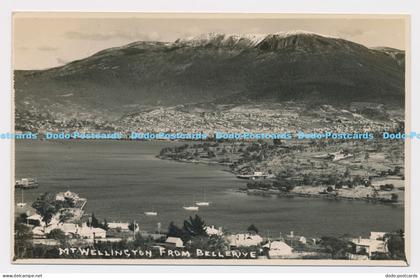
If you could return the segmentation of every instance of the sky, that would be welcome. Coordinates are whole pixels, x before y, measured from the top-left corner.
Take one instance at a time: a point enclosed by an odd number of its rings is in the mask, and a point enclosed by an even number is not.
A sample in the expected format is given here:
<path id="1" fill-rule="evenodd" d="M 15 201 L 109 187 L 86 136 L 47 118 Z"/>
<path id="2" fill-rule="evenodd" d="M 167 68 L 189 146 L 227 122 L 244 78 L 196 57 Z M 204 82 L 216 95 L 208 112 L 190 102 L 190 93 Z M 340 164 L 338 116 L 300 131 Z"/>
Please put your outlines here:
<path id="1" fill-rule="evenodd" d="M 87 57 L 101 50 L 112 47 L 121 46 L 136 41 L 161 41 L 170 42 L 180 38 L 190 37 L 212 32 L 216 32 L 232 34 L 265 34 L 285 31 L 302 30 L 350 40 L 368 47 L 383 46 L 404 49 L 406 40 L 405 29 L 406 21 L 398 16 L 387 17 L 369 16 L 324 16 L 270 15 L 210 15 L 155 14 L 111 13 L 106 14 L 72 13 L 15 13 L 13 27 L 13 57 L 14 69 L 44 69 L 63 65 L 69 62 Z"/>

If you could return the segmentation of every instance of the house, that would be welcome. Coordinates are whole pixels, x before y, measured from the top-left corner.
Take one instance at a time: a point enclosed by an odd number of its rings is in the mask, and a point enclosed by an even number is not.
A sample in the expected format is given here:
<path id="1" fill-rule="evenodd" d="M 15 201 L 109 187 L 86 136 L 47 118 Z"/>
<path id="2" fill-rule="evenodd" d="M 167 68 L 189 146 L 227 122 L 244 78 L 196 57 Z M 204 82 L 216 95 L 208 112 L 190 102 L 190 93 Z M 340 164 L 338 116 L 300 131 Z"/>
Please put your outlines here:
<path id="1" fill-rule="evenodd" d="M 46 226 L 46 223 L 43 221 L 42 216 L 36 213 L 26 218 L 27 224 L 37 226 Z"/>
<path id="2" fill-rule="evenodd" d="M 378 240 L 369 238 L 370 239 L 364 239 L 360 237 L 352 240 L 353 245 L 354 243 L 356 248 L 356 253 L 362 252 L 364 251 L 368 254 L 369 258 L 373 253 L 387 253 L 388 251 L 387 247 L 386 242 L 382 240 Z"/>
<path id="3" fill-rule="evenodd" d="M 57 229 L 62 230 L 66 236 L 75 237 L 79 237 L 85 239 L 102 238 L 106 238 L 106 230 L 105 230 L 101 228 L 96 228 L 87 226 L 84 222 L 82 226 L 78 226 L 77 224 L 69 223 L 59 223 L 55 225 L 51 225 L 45 228 L 45 234 L 49 234 L 52 230 Z"/>
<path id="4" fill-rule="evenodd" d="M 217 228 L 213 225 L 211 226 L 206 226 L 205 229 L 206 233 L 210 236 L 212 235 L 221 236 L 223 235 L 223 232 L 221 227 Z"/>
<path id="5" fill-rule="evenodd" d="M 64 201 L 66 198 L 76 200 L 80 199 L 80 197 L 76 193 L 69 191 L 65 191 L 67 192 L 60 192 L 56 194 L 56 200 L 59 201 Z"/>
<path id="6" fill-rule="evenodd" d="M 386 234 L 385 232 L 370 232 L 370 239 L 375 240 L 384 240 L 384 238 Z"/>
<path id="7" fill-rule="evenodd" d="M 37 226 L 32 229 L 32 237 L 34 238 L 41 239 L 46 237 L 44 230 L 44 228 L 40 226 Z"/>
<path id="8" fill-rule="evenodd" d="M 36 238 L 32 240 L 32 244 L 35 245 L 43 245 L 52 246 L 56 246 L 60 244 L 58 240 L 52 239 L 40 238 Z"/>
<path id="9" fill-rule="evenodd" d="M 296 241 L 302 243 L 302 244 L 306 244 L 307 243 L 307 239 L 306 238 L 302 236 L 294 235 L 293 231 L 291 231 L 289 235 L 286 236 L 286 238 L 292 241 Z"/>
<path id="10" fill-rule="evenodd" d="M 268 248 L 268 253 L 269 257 L 277 257 L 288 256 L 292 255 L 293 250 L 294 249 L 285 243 L 286 242 L 280 241 L 275 241 L 271 242 L 271 241 L 261 247 L 266 248 Z"/>
<path id="11" fill-rule="evenodd" d="M 367 260 L 370 258 L 366 255 L 364 255 L 354 254 L 349 253 L 347 254 L 346 255 L 349 260 Z"/>
<path id="12" fill-rule="evenodd" d="M 170 246 L 180 248 L 184 247 L 182 239 L 177 237 L 168 237 L 165 242 L 168 246 Z"/>
<path id="13" fill-rule="evenodd" d="M 105 230 L 101 228 L 96 228 L 87 226 L 85 222 L 82 226 L 77 229 L 76 230 L 76 234 L 80 236 L 82 238 L 92 239 L 95 238 L 106 238 L 106 230 Z"/>
<path id="14" fill-rule="evenodd" d="M 121 229 L 123 231 L 129 231 L 129 223 L 119 222 L 108 222 L 107 225 L 108 223 L 108 228 L 111 229 Z"/>
<path id="15" fill-rule="evenodd" d="M 57 193 L 55 198 L 56 198 L 57 201 L 64 201 L 67 199 L 73 200 L 74 204 L 74 207 L 80 209 L 82 211 L 87 202 L 87 200 L 88 199 L 79 197 L 79 195 L 75 193 L 70 191 L 65 191 L 67 192 L 61 192 Z"/>
<path id="16" fill-rule="evenodd" d="M 74 234 L 77 229 L 77 224 L 69 223 L 58 223 L 54 225 L 50 225 L 44 229 L 45 234 L 47 234 L 51 232 L 53 230 L 58 229 L 62 231 L 66 236 L 70 236 Z"/>
<path id="17" fill-rule="evenodd" d="M 250 234 L 246 233 L 248 234 L 241 234 L 231 235 L 227 237 L 227 240 L 232 247 L 244 247 L 255 246 L 259 245 L 263 241 L 262 237 L 256 234 Z"/>

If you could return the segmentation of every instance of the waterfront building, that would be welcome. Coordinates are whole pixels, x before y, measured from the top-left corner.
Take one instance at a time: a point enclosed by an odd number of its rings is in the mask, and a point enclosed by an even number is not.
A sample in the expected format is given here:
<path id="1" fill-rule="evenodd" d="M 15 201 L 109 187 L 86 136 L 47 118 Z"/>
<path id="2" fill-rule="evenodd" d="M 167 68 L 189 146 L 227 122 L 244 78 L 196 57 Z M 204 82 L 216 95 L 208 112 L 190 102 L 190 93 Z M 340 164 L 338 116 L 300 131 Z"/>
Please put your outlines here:
<path id="1" fill-rule="evenodd" d="M 108 228 L 111 229 L 121 229 L 123 231 L 129 231 L 129 223 L 121 222 L 108 222 L 107 225 L 108 223 Z"/>

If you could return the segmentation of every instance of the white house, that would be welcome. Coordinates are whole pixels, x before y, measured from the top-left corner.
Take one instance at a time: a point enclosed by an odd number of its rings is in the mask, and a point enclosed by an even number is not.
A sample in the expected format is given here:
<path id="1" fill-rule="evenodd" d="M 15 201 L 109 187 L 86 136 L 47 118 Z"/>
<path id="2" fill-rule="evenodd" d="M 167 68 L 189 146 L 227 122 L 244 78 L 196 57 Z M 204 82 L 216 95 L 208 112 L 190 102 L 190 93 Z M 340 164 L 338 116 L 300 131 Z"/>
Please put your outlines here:
<path id="1" fill-rule="evenodd" d="M 269 257 L 287 256 L 292 255 L 293 250 L 294 249 L 285 243 L 286 242 L 280 241 L 272 241 L 274 242 L 270 242 L 262 246 L 263 248 L 267 248 L 269 249 L 268 252 Z"/>
<path id="2" fill-rule="evenodd" d="M 169 245 L 176 247 L 182 248 L 183 247 L 184 247 L 182 239 L 177 237 L 168 237 L 165 242 Z"/>
<path id="3" fill-rule="evenodd" d="M 86 239 L 101 238 L 106 238 L 106 230 L 100 228 L 88 227 L 85 222 L 82 226 L 78 226 L 77 224 L 69 223 L 60 223 L 55 225 L 51 225 L 45 228 L 45 234 L 49 234 L 52 230 L 57 229 L 62 230 L 66 236 L 78 237 Z"/>
<path id="4" fill-rule="evenodd" d="M 108 222 L 107 225 L 108 223 L 108 228 L 111 229 L 120 229 L 124 231 L 128 231 L 129 229 L 129 223 L 119 222 Z"/>
<path id="5" fill-rule="evenodd" d="M 239 234 L 231 235 L 227 237 L 227 241 L 229 242 L 230 246 L 239 247 L 241 246 L 246 247 L 259 245 L 263 241 L 262 237 L 256 234 L 250 234 L 246 233 L 248 234 Z"/>
<path id="6" fill-rule="evenodd" d="M 56 194 L 56 200 L 59 201 L 64 201 L 66 197 L 67 198 L 71 199 L 76 200 L 80 199 L 78 195 L 78 194 L 75 193 L 70 191 L 65 191 L 67 192 L 60 192 Z"/>
<path id="7" fill-rule="evenodd" d="M 211 226 L 206 226 L 205 229 L 206 233 L 211 236 L 212 235 L 222 236 L 223 234 L 222 228 L 221 227 L 217 228 L 213 225 Z"/>
<path id="8" fill-rule="evenodd" d="M 82 238 L 86 238 L 90 239 L 97 238 L 106 238 L 106 230 L 99 228 L 89 227 L 85 224 L 81 226 L 83 227 L 78 227 L 80 228 L 76 230 L 76 234 L 77 234 Z"/>
<path id="9" fill-rule="evenodd" d="M 356 247 L 356 252 L 366 251 L 369 257 L 375 252 L 380 253 L 387 253 L 388 251 L 387 247 L 386 242 L 382 240 L 378 240 L 369 238 L 370 239 L 364 239 L 360 237 L 352 240 Z"/>
<path id="10" fill-rule="evenodd" d="M 385 235 L 387 234 L 384 232 L 370 232 L 370 239 L 375 240 L 383 240 Z"/>

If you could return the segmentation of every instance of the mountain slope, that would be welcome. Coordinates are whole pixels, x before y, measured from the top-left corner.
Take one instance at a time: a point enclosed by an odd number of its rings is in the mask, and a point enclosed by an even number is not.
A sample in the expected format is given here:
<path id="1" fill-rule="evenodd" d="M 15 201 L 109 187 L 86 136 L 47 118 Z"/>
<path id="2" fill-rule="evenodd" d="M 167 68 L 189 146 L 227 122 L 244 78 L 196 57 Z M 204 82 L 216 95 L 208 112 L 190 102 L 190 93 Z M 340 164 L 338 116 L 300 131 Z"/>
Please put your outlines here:
<path id="1" fill-rule="evenodd" d="M 15 87 L 17 108 L 25 109 L 24 103 L 30 103 L 41 109 L 56 110 L 68 115 L 77 110 L 95 113 L 100 112 L 115 116 L 150 105 L 172 105 L 201 102 L 234 103 L 293 100 L 326 103 L 348 103 L 354 101 L 393 102 L 404 103 L 404 68 L 401 64 L 401 52 L 397 61 L 388 49 L 371 49 L 349 41 L 305 32 L 290 32 L 265 35 L 238 35 L 210 34 L 188 39 L 178 40 L 172 43 L 152 42 L 137 42 L 124 46 L 105 50 L 85 59 L 75 61 L 64 66 L 41 71 L 15 71 Z"/>

